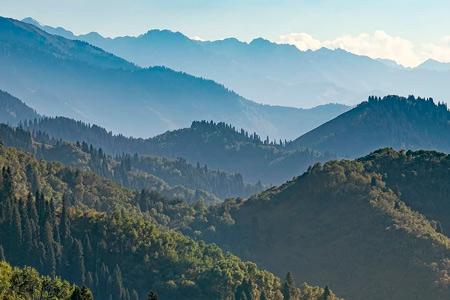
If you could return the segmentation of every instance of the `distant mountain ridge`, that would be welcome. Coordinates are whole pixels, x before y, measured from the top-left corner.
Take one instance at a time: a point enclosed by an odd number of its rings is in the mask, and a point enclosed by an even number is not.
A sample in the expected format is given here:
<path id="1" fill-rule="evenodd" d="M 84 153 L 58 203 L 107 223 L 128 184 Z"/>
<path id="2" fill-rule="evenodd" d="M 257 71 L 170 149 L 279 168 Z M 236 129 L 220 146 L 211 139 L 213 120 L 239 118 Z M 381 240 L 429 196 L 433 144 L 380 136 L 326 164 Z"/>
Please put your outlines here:
<path id="1" fill-rule="evenodd" d="M 294 46 L 274 43 L 261 38 L 257 38 L 248 43 L 232 38 L 214 41 L 200 41 L 191 39 L 181 33 L 167 30 L 151 30 L 136 37 L 130 36 L 111 38 L 104 38 L 96 32 L 78 36 L 68 31 L 41 25 L 43 29 L 55 34 L 60 34 L 70 39 L 81 39 L 144 67 L 163 65 L 173 69 L 195 75 L 212 79 L 225 85 L 247 98 L 265 103 L 280 104 L 298 107 L 309 107 L 331 102 L 350 104 L 356 104 L 371 95 L 382 96 L 389 94 L 408 95 L 412 94 L 424 97 L 431 97 L 450 102 L 450 93 L 446 86 L 450 79 L 450 69 L 447 64 L 428 62 L 417 68 L 406 68 L 388 60 L 379 60 L 353 54 L 340 49 L 334 50 L 323 48 L 316 51 L 301 51 Z"/>
<path id="2" fill-rule="evenodd" d="M 308 148 L 323 152 L 330 151 L 340 156 L 354 158 L 383 147 L 392 147 L 396 149 L 423 150 L 433 150 L 450 153 L 450 112 L 445 104 L 440 103 L 435 104 L 433 99 L 424 99 L 411 96 L 407 98 L 396 96 L 388 96 L 383 98 L 371 97 L 366 101 L 349 111 L 305 134 L 290 143 L 289 147 L 293 149 Z"/>
<path id="3" fill-rule="evenodd" d="M 162 67 L 156 67 L 144 69 L 82 41 L 69 40 L 59 36 L 51 35 L 32 25 L 11 19 L 0 18 L 0 88 L 12 93 L 44 115 L 52 116 L 61 115 L 100 125 L 109 129 L 129 136 L 148 137 L 170 130 L 188 126 L 193 120 L 208 119 L 231 123 L 264 136 L 268 135 L 274 138 L 293 138 L 311 129 L 345 111 L 349 107 L 338 105 L 308 110 L 258 104 L 248 100 L 212 81 L 198 78 Z"/>
<path id="4" fill-rule="evenodd" d="M 416 68 L 423 70 L 433 71 L 442 72 L 449 72 L 450 70 L 450 63 L 445 63 L 437 61 L 432 59 L 428 59 L 428 60 L 424 62 Z"/>
<path id="5" fill-rule="evenodd" d="M 42 118 L 35 122 L 26 122 L 22 124 L 24 128 L 33 132 L 42 132 L 53 138 L 74 142 L 83 141 L 102 149 L 107 153 L 118 155 L 125 153 L 134 154 L 160 156 L 175 159 L 181 157 L 193 164 L 206 164 L 209 168 L 222 170 L 233 173 L 240 173 L 246 181 L 256 183 L 260 181 L 264 184 L 274 184 L 282 182 L 304 171 L 311 165 L 317 162 L 323 162 L 335 158 L 334 153 L 322 153 L 305 149 L 288 149 L 286 141 L 277 141 L 263 140 L 256 134 L 237 129 L 232 126 L 222 122 L 216 123 L 212 121 L 194 121 L 190 127 L 167 132 L 148 139 L 129 138 L 121 135 L 115 135 L 96 125 L 90 125 L 63 117 L 55 118 Z"/>

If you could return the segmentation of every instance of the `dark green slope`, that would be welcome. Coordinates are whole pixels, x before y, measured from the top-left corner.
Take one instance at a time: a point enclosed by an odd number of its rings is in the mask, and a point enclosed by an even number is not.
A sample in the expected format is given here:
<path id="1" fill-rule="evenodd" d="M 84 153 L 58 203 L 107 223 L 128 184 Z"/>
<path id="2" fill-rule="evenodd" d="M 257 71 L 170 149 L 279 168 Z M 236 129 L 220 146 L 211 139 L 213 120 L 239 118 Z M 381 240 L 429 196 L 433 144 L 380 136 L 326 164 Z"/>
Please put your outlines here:
<path id="1" fill-rule="evenodd" d="M 58 164 L 37 160 L 28 154 L 0 146 L 0 167 L 2 171 L 0 179 L 0 225 L 1 247 L 8 260 L 15 265 L 32 265 L 45 274 L 57 274 L 78 284 L 84 284 L 92 289 L 97 299 L 143 299 L 150 290 L 157 291 L 162 299 L 229 299 L 244 293 L 250 297 L 259 299 L 263 293 L 266 299 L 283 299 L 280 279 L 272 274 L 257 268 L 254 263 L 241 261 L 238 257 L 224 252 L 216 246 L 194 241 L 181 234 L 166 228 L 154 222 L 151 214 L 141 211 L 136 205 L 139 199 L 133 198 L 133 193 L 95 175 L 70 169 Z M 323 289 L 307 286 L 297 289 L 292 286 L 295 294 L 302 295 L 301 300 L 317 300 L 326 293 Z M 147 194 L 148 203 L 159 200 L 157 194 Z M 37 190 L 36 197 L 29 193 Z"/>
<path id="2" fill-rule="evenodd" d="M 212 241 L 244 258 L 252 260 L 279 275 L 290 269 L 299 280 L 331 285 L 345 299 L 448 299 L 450 295 L 448 280 L 450 249 L 450 240 L 446 235 L 440 234 L 435 222 L 425 217 L 432 215 L 424 210 L 422 214 L 411 209 L 408 198 L 391 190 L 384 175 L 372 171 L 376 163 L 369 157 L 363 161 L 338 161 L 315 166 L 303 175 L 277 188 L 271 189 L 245 201 L 224 204 L 223 211 L 228 220 L 210 217 L 211 223 L 203 227 L 214 226 L 214 231 L 204 231 L 203 235 L 207 240 Z M 442 181 L 450 182 L 449 173 L 443 174 L 435 168 L 432 176 L 409 177 L 412 186 L 418 179 L 417 186 L 432 188 L 436 177 L 443 176 Z M 433 200 L 425 195 L 425 191 L 411 200 L 413 209 L 420 209 L 416 202 L 422 202 L 424 206 L 433 206 Z M 440 156 L 429 152 L 428 156 L 434 156 L 437 167 Z M 441 215 L 450 213 L 443 204 Z M 398 168 L 408 169 L 398 161 Z"/>
<path id="3" fill-rule="evenodd" d="M 445 104 L 435 104 L 432 99 L 425 99 L 410 97 L 406 98 L 395 96 L 388 96 L 381 99 L 372 97 L 366 102 L 362 103 L 355 108 L 320 126 L 295 140 L 289 146 L 295 148 L 309 147 L 318 151 L 329 151 L 344 157 L 356 157 L 367 154 L 377 149 L 385 147 L 392 147 L 396 149 L 427 150 L 435 150 L 443 152 L 450 152 L 450 113 Z"/>
<path id="4" fill-rule="evenodd" d="M 131 155 L 126 154 L 114 156 L 106 155 L 101 148 L 97 149 L 85 143 L 71 143 L 52 139 L 42 132 L 32 134 L 20 128 L 13 128 L 0 123 L 0 140 L 4 145 L 18 148 L 33 154 L 37 157 L 50 161 L 58 161 L 62 163 L 82 170 L 95 172 L 99 175 L 110 179 L 122 185 L 135 190 L 146 189 L 156 191 L 170 198 L 180 198 L 189 202 L 203 201 L 209 204 L 214 203 L 229 197 L 247 197 L 262 190 L 264 186 L 246 184 L 240 174 L 231 174 L 219 171 L 211 170 L 206 166 L 194 166 L 179 158 L 174 160 L 158 157 Z"/>
<path id="5" fill-rule="evenodd" d="M 449 178 L 450 170 L 450 155 L 435 152 L 423 151 L 404 151 L 398 152 L 391 149 L 383 149 L 359 160 L 365 163 L 367 169 L 372 172 L 376 172 L 383 175 L 383 180 L 387 186 L 398 194 L 401 200 L 413 209 L 420 212 L 432 221 L 437 230 L 449 236 L 450 232 L 450 182 Z"/>
<path id="6" fill-rule="evenodd" d="M 195 121 L 187 128 L 167 132 L 150 139 L 141 139 L 129 138 L 119 135 L 114 135 L 102 128 L 94 125 L 89 125 L 66 118 L 44 118 L 36 122 L 29 122 L 23 125 L 29 130 L 46 132 L 51 137 L 72 141 L 82 140 L 101 148 L 108 153 L 118 154 L 123 153 L 163 156 L 173 158 L 181 157 L 193 164 L 205 164 L 211 169 L 218 169 L 233 173 L 240 173 L 245 180 L 252 182 L 260 181 L 266 184 L 277 184 L 283 182 L 304 171 L 312 164 L 329 160 L 336 157 L 328 152 L 324 154 L 306 149 L 289 149 L 284 141 L 274 141 L 263 140 L 256 134 L 247 132 L 243 130 L 238 131 L 235 127 L 227 124 L 204 121 Z"/>

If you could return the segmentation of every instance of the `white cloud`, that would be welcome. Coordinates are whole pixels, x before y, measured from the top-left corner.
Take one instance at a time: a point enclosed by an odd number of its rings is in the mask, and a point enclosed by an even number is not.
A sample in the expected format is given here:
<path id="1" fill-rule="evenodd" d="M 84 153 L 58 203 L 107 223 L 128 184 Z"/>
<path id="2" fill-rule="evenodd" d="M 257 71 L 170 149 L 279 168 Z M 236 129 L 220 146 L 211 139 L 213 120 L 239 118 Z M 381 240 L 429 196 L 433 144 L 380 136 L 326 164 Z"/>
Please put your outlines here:
<path id="1" fill-rule="evenodd" d="M 204 41 L 206 40 L 199 36 L 194 36 L 192 37 L 188 37 L 191 39 L 197 41 Z"/>
<path id="2" fill-rule="evenodd" d="M 435 44 L 430 43 L 422 45 L 422 56 L 432 58 L 439 61 L 450 62 L 450 36 L 447 36 L 442 38 L 439 42 Z"/>
<path id="3" fill-rule="evenodd" d="M 322 45 L 321 41 L 315 39 L 310 35 L 306 33 L 290 33 L 292 34 L 282 35 L 280 38 L 280 42 L 294 45 L 301 50 L 305 51 L 306 50 L 316 50 L 322 47 Z"/>
<path id="4" fill-rule="evenodd" d="M 322 47 L 333 49 L 340 48 L 359 55 L 363 55 L 375 58 L 391 59 L 402 65 L 412 67 L 416 66 L 428 58 L 446 62 L 450 61 L 450 36 L 444 38 L 437 43 L 422 44 L 417 45 L 410 41 L 400 37 L 392 36 L 383 31 L 376 31 L 373 33 L 362 33 L 358 35 L 344 35 L 331 40 L 320 41 L 305 33 L 293 33 L 280 36 L 279 42 L 284 43 L 292 44 L 303 50 L 311 49 L 316 50 Z"/>

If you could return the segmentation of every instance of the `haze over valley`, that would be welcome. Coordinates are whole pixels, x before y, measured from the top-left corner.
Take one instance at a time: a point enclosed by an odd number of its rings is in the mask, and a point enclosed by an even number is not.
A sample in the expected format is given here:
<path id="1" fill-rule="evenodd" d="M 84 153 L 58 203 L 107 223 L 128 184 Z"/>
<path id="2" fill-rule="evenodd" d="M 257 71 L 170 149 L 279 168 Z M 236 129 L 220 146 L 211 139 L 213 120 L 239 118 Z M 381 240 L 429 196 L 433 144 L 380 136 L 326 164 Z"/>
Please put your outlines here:
<path id="1" fill-rule="evenodd" d="M 7 1 L 0 8 L 0 299 L 129 300 L 311 300 L 450 299 L 450 111 L 447 105 L 450 100 L 450 47 L 447 29 L 450 6 L 446 1 L 435 6 L 416 1 L 364 3 L 354 1 L 250 1 L 196 2 L 175 1 L 95 2 Z"/>

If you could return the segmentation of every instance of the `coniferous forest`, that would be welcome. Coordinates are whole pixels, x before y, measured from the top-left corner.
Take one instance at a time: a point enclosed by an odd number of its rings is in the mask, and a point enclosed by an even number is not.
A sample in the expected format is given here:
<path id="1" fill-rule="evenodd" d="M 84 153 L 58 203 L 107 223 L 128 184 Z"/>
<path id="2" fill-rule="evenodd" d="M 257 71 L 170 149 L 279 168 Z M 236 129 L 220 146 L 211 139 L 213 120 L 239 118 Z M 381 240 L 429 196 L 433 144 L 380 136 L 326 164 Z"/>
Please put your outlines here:
<path id="1" fill-rule="evenodd" d="M 252 70 L 261 75 L 260 63 L 270 63 L 268 82 L 298 71 L 280 68 L 299 54 L 294 64 L 308 66 L 314 61 L 332 67 L 337 56 L 327 57 L 330 50 L 291 51 L 293 46 L 269 43 L 261 38 L 246 44 L 232 39 L 195 42 L 180 33 L 152 32 L 142 36 L 106 39 L 95 33 L 79 36 L 65 29 L 42 25 L 30 18 L 21 21 L 0 16 L 0 202 L 0 299 L 23 300 L 311 300 L 450 299 L 450 113 L 445 100 L 411 96 L 362 96 L 358 105 L 329 104 L 307 109 L 260 104 L 247 99 L 219 83 L 162 66 L 142 67 L 93 45 L 103 44 L 131 57 L 146 48 L 155 60 L 173 58 L 182 48 L 196 63 L 203 58 L 215 63 L 225 56 L 229 75 Z M 341 66 L 357 61 L 371 72 L 387 68 L 401 77 L 401 66 L 392 67 L 390 62 L 338 51 Z M 326 75 L 305 68 L 302 85 L 308 86 Z M 436 77 L 430 62 L 421 69 L 404 69 L 410 81 L 421 71 Z M 376 95 L 378 90 L 361 78 L 361 84 Z M 440 80 L 446 81 L 446 69 L 439 64 Z M 323 95 L 350 94 L 330 89 Z M 325 81 L 318 88 L 337 84 Z M 171 61 L 175 65 L 182 66 L 189 62 Z"/>

